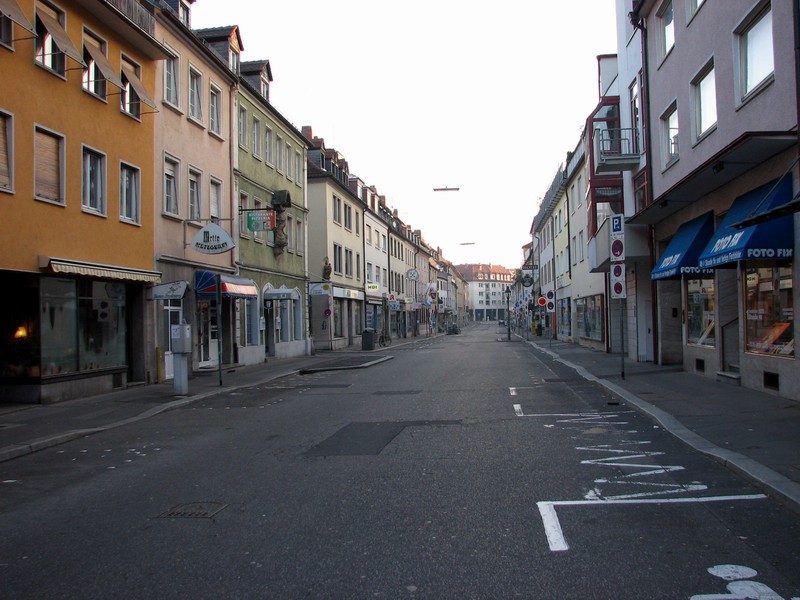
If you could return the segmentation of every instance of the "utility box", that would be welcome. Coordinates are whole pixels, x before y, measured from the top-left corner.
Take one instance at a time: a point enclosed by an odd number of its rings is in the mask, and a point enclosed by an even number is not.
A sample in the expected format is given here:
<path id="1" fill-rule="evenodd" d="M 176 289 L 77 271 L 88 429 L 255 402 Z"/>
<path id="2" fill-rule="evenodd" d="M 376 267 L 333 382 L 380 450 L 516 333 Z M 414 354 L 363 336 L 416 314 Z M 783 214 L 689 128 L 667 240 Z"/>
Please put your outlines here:
<path id="1" fill-rule="evenodd" d="M 171 325 L 171 349 L 174 354 L 192 354 L 191 324 L 185 324 Z"/>

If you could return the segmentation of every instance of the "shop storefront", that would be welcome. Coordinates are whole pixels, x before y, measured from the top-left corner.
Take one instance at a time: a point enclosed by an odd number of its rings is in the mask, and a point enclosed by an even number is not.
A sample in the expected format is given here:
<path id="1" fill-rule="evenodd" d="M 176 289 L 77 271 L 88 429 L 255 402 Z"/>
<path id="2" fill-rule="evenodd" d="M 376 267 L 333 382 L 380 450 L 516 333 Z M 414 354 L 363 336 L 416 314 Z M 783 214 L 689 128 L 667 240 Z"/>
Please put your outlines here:
<path id="1" fill-rule="evenodd" d="M 602 344 L 604 340 L 605 324 L 604 295 L 600 294 L 575 299 L 575 314 L 578 338 L 581 344 L 602 349 Z"/>
<path id="2" fill-rule="evenodd" d="M 700 267 L 715 270 L 715 313 L 733 315 L 735 319 L 717 324 L 715 343 L 719 351 L 718 362 L 724 371 L 735 370 L 745 387 L 774 392 L 791 398 L 800 398 L 799 382 L 795 360 L 793 283 L 795 268 L 793 253 L 795 243 L 793 215 L 783 216 L 748 226 L 742 226 L 742 221 L 788 203 L 793 197 L 791 176 L 787 173 L 780 179 L 770 182 L 736 198 L 699 258 Z M 723 288 L 731 288 L 737 293 L 724 293 Z"/>
<path id="3" fill-rule="evenodd" d="M 6 298 L 0 320 L 2 335 L 0 359 L 3 369 L 0 379 L 0 392 L 8 402 L 49 403 L 102 393 L 124 387 L 131 381 L 147 383 L 155 376 L 148 371 L 145 344 L 147 325 L 145 305 L 146 285 L 160 281 L 160 273 L 49 258 L 42 266 L 48 274 L 4 273 L 6 284 L 15 291 Z"/>

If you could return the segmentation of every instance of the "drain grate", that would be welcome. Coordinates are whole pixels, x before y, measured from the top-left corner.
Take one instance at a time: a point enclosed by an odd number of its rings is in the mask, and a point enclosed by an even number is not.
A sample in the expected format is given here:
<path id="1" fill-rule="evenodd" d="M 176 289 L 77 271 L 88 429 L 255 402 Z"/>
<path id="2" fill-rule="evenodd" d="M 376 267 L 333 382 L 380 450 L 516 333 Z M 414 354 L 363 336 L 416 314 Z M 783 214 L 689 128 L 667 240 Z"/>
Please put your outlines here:
<path id="1" fill-rule="evenodd" d="M 158 518 L 211 518 L 228 506 L 224 502 L 200 502 L 178 505 L 165 512 L 160 514 Z"/>

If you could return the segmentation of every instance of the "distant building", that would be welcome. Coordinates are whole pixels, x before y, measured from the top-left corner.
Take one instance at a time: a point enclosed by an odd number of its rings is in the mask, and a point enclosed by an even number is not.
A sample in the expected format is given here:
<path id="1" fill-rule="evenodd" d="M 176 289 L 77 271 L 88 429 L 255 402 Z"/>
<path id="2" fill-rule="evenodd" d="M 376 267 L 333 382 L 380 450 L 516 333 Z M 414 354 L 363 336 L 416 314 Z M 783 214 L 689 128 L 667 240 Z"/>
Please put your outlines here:
<path id="1" fill-rule="evenodd" d="M 473 321 L 492 321 L 507 318 L 505 289 L 513 285 L 516 278 L 516 270 L 497 265 L 487 264 L 464 264 L 456 266 L 467 287 L 468 314 Z"/>

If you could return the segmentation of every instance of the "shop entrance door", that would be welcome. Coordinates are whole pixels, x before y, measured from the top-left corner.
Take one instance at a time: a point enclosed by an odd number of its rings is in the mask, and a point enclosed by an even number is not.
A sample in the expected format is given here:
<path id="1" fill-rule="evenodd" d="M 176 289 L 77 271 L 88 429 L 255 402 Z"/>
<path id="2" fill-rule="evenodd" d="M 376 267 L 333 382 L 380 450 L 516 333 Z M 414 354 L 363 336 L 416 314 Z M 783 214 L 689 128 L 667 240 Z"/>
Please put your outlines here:
<path id="1" fill-rule="evenodd" d="M 183 316 L 183 308 L 181 300 L 170 299 L 163 302 L 163 321 L 165 326 L 162 330 L 162 347 L 165 348 L 164 355 L 164 380 L 170 380 L 174 378 L 174 364 L 172 348 L 171 330 L 171 326 L 181 324 Z"/>
<path id="2" fill-rule="evenodd" d="M 219 353 L 219 329 L 217 319 L 216 300 L 203 300 L 198 302 L 198 327 L 199 355 L 198 366 L 201 368 L 210 368 L 217 367 L 219 363 L 218 359 Z"/>

